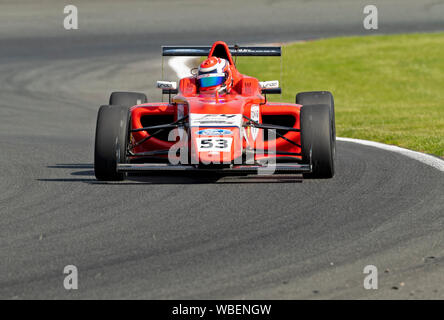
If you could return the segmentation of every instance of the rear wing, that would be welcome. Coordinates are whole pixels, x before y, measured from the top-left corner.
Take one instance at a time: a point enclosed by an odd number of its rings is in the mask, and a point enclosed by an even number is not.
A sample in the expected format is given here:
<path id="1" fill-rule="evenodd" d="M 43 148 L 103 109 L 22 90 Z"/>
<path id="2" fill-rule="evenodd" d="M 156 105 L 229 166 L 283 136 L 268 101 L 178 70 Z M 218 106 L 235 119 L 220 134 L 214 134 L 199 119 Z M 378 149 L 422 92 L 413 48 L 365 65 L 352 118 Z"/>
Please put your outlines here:
<path id="1" fill-rule="evenodd" d="M 281 56 L 281 47 L 279 46 L 230 46 L 229 49 L 232 56 Z M 162 56 L 208 56 L 212 47 L 210 46 L 162 46 Z"/>
<path id="2" fill-rule="evenodd" d="M 162 64 L 162 80 L 164 80 L 164 57 L 194 57 L 215 56 L 221 58 L 227 59 L 232 65 L 236 65 L 236 59 L 233 61 L 232 57 L 242 56 L 271 57 L 280 57 L 280 78 L 282 83 L 282 72 L 283 68 L 282 59 L 282 46 L 237 46 L 239 45 L 228 46 L 224 41 L 217 41 L 211 46 L 161 46 Z M 266 99 L 266 94 L 281 94 L 281 89 L 278 87 L 272 86 L 274 87 L 261 87 L 262 91 L 265 95 Z"/>

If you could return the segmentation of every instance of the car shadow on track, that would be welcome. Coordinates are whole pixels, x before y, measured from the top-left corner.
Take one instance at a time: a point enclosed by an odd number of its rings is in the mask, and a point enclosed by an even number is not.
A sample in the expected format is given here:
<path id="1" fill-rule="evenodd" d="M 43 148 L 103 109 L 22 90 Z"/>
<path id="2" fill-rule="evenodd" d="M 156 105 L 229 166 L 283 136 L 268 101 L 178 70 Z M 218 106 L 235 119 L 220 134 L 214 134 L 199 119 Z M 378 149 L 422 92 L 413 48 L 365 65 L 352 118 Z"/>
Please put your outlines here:
<path id="1" fill-rule="evenodd" d="M 180 172 L 145 174 L 129 174 L 126 180 L 117 182 L 99 181 L 95 178 L 92 164 L 78 163 L 74 164 L 58 164 L 47 166 L 47 168 L 54 169 L 60 169 L 71 170 L 71 172 L 65 172 L 71 176 L 75 176 L 75 178 L 66 177 L 58 178 L 47 178 L 37 179 L 38 181 L 49 182 L 81 182 L 98 185 L 126 185 L 149 184 L 217 184 L 262 183 L 301 183 L 303 179 L 301 175 L 264 175 L 260 176 L 256 175 L 224 175 L 211 173 L 197 172 Z"/>

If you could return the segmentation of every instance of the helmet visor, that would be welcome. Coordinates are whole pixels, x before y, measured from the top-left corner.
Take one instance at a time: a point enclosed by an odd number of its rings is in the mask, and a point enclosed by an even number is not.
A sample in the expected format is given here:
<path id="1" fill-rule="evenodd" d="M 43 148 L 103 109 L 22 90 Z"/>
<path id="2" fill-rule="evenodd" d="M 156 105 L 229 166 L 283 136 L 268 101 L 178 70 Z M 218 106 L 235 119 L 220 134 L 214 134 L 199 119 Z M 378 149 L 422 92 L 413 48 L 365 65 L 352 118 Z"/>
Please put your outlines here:
<path id="1" fill-rule="evenodd" d="M 225 79 L 225 74 L 223 73 L 217 73 L 215 74 L 206 74 L 198 76 L 198 82 L 200 87 L 203 88 L 218 86 L 224 83 Z"/>

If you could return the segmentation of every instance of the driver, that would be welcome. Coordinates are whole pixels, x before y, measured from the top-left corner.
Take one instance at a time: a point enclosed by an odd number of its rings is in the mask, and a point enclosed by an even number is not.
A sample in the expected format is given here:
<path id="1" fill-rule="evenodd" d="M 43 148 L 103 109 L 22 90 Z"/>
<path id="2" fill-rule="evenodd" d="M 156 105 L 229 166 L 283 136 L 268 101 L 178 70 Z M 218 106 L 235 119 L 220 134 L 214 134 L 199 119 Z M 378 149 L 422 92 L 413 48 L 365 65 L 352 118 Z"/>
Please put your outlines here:
<path id="1" fill-rule="evenodd" d="M 224 59 L 212 56 L 202 62 L 198 69 L 198 73 L 197 78 L 198 85 L 201 92 L 208 92 L 229 93 L 233 85 L 233 81 L 232 72 L 228 61 Z"/>

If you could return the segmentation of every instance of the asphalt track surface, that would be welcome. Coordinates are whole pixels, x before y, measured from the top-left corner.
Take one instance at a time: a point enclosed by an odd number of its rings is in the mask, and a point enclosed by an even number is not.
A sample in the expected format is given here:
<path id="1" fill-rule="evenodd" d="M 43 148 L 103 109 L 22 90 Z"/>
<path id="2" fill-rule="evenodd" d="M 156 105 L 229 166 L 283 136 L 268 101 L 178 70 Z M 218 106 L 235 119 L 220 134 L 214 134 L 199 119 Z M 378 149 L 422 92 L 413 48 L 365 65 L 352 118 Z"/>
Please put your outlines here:
<path id="1" fill-rule="evenodd" d="M 1 1 L 0 11 L 0 299 L 48 298 L 145 298 L 149 299 L 302 298 L 444 298 L 444 174 L 436 169 L 396 153 L 346 142 L 337 143 L 337 174 L 332 180 L 308 181 L 283 176 L 271 179 L 212 178 L 183 176 L 158 176 L 133 179 L 120 183 L 98 183 L 93 176 L 93 142 L 98 105 L 105 104 L 111 90 L 147 91 L 150 100 L 160 99 L 153 85 L 160 76 L 160 44 L 207 44 L 220 39 L 232 43 L 275 42 L 354 34 L 370 34 L 362 26 L 364 1 L 345 1 L 247 1 L 205 5 L 206 1 L 120 1 L 78 1 L 80 30 L 66 31 L 62 28 L 63 6 L 59 1 Z M 416 32 L 444 30 L 444 1 L 371 1 L 379 7 L 379 33 Z M 379 290 L 363 290 L 363 268 L 371 263 L 379 269 Z M 66 265 L 76 265 L 79 271 L 79 289 L 68 291 L 63 288 L 63 270 Z"/>

